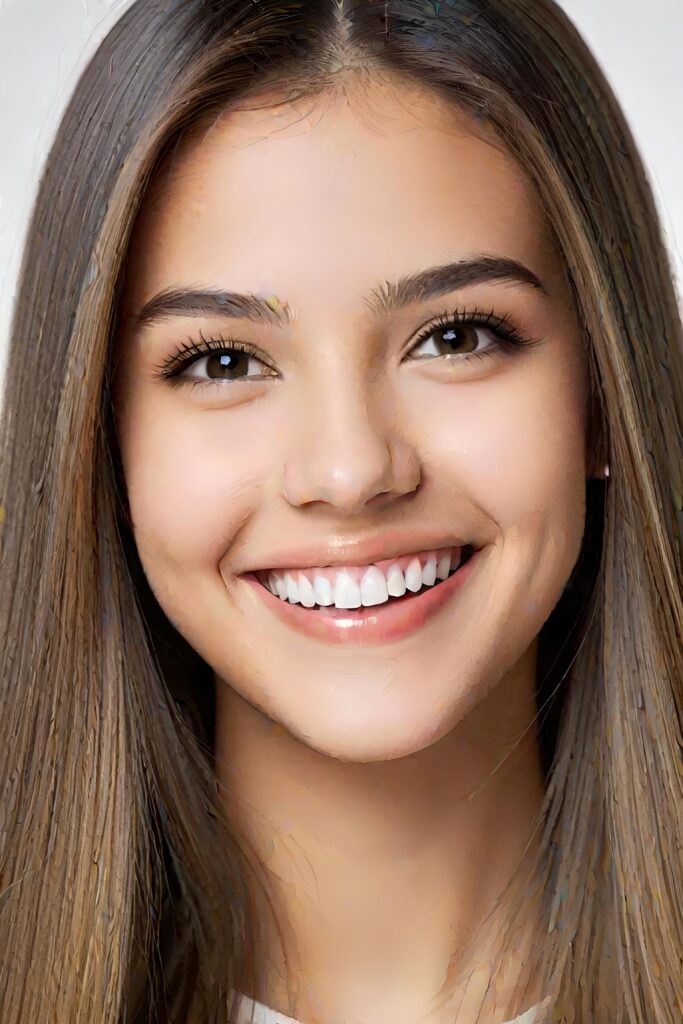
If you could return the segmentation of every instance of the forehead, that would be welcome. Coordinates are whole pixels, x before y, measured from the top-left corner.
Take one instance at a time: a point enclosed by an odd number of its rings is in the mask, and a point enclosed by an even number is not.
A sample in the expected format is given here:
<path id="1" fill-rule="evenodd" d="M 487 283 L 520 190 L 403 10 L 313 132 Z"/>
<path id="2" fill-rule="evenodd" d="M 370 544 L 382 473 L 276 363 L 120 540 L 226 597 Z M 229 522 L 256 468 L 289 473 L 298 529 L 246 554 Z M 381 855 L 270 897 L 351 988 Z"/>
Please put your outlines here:
<path id="1" fill-rule="evenodd" d="M 548 231 L 528 179 L 497 138 L 440 97 L 407 82 L 386 77 L 336 92 L 283 105 L 246 106 L 226 112 L 208 130 L 184 142 L 152 185 L 136 224 L 129 260 L 129 300 L 139 306 L 152 294 L 173 284 L 203 283 L 229 286 L 237 290 L 277 292 L 290 301 L 315 295 L 320 302 L 347 302 L 380 276 L 393 277 L 436 263 L 484 251 L 509 256 L 542 271 L 553 257 Z"/>

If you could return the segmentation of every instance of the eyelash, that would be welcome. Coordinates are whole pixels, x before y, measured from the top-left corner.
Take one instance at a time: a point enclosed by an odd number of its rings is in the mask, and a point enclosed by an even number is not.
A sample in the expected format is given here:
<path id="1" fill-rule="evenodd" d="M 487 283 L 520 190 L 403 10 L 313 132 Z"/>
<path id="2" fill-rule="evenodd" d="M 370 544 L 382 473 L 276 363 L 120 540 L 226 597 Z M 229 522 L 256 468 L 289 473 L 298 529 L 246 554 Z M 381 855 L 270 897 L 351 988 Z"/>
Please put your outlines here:
<path id="1" fill-rule="evenodd" d="M 497 316 L 493 310 L 487 313 L 479 310 L 457 310 L 441 314 L 432 320 L 422 329 L 412 345 L 410 351 L 423 343 L 436 331 L 462 325 L 491 329 L 497 336 L 495 343 L 483 352 L 445 354 L 441 356 L 418 357 L 418 360 L 441 359 L 454 363 L 489 357 L 500 350 L 509 354 L 537 345 L 541 341 L 523 336 L 516 328 L 508 316 Z M 221 336 L 206 338 L 199 330 L 200 343 L 190 339 L 181 345 L 171 357 L 155 368 L 157 378 L 176 386 L 191 384 L 198 387 L 225 383 L 232 384 L 241 383 L 237 380 L 199 380 L 181 377 L 182 372 L 199 359 L 216 352 L 240 352 L 256 358 L 267 366 L 256 348 L 249 344 Z M 243 378 L 244 381 L 265 379 L 263 374 L 256 378 Z"/>

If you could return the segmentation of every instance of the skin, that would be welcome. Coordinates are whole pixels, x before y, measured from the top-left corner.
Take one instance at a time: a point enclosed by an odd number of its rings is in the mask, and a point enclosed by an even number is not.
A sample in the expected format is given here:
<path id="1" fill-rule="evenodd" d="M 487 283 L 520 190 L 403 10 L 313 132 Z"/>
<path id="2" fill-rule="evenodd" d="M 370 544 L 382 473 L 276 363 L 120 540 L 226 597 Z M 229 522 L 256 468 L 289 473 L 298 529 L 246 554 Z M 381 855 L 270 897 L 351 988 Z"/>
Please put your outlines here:
<path id="1" fill-rule="evenodd" d="M 258 999 L 305 1021 L 452 1021 L 454 1005 L 465 1015 L 489 983 L 484 949 L 469 988 L 448 988 L 466 943 L 524 852 L 543 793 L 534 707 L 537 638 L 578 558 L 584 526 L 588 381 L 565 274 L 528 180 L 494 137 L 414 83 L 378 76 L 347 80 L 339 91 L 290 105 L 228 112 L 203 136 L 187 140 L 145 201 L 131 241 L 113 397 L 134 533 L 146 575 L 163 611 L 215 671 L 217 694 L 216 765 L 227 813 L 263 871 L 282 932 L 281 946 L 269 921 L 260 932 Z M 399 642 L 366 647 L 332 646 L 299 635 L 280 622 L 238 576 L 300 543 L 383 535 L 398 527 L 419 533 L 427 527 L 464 535 L 485 548 L 481 565 L 448 611 Z M 372 314 L 362 297 L 381 282 L 481 253 L 511 257 L 537 273 L 548 294 L 513 281 L 488 281 L 387 314 Z M 294 315 L 289 327 L 187 315 L 136 331 L 134 315 L 160 289 L 200 284 L 277 298 Z M 432 317 L 464 307 L 509 316 L 521 334 L 542 341 L 528 350 L 448 365 L 430 342 L 413 349 L 418 332 Z M 238 372 L 255 380 L 220 381 L 206 388 L 174 387 L 154 375 L 157 365 L 200 331 L 253 344 L 261 354 Z M 496 1023 L 506 1018 L 507 976 L 495 979 L 501 993 Z M 210 380 L 211 366 L 201 358 L 185 373 Z M 448 1004 L 430 1003 L 440 989 L 450 993 Z M 479 328 L 481 350 L 496 337 Z"/>

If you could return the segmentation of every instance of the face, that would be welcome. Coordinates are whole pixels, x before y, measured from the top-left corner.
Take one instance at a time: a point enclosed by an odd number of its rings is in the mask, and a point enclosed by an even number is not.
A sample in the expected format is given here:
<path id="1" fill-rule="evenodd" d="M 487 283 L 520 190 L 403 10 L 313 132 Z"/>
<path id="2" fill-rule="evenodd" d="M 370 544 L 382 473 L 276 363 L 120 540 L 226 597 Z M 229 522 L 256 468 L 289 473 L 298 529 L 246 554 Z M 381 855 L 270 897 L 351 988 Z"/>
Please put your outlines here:
<path id="1" fill-rule="evenodd" d="M 186 142 L 145 202 L 135 228 L 128 260 L 114 387 L 115 414 L 135 540 L 150 587 L 170 621 L 215 671 L 216 681 L 310 747 L 350 761 L 391 759 L 423 749 L 445 735 L 528 659 L 540 629 L 557 602 L 579 554 L 584 524 L 587 376 L 563 268 L 526 177 L 500 144 L 439 98 L 389 76 L 293 105 L 228 111 L 209 133 Z M 230 297 L 153 317 L 149 301 L 167 289 L 229 292 Z M 462 567 L 442 581 L 429 574 L 429 552 L 461 558 Z M 283 599 L 267 590 L 258 571 L 277 568 Z M 331 591 L 347 610 L 323 605 Z M 392 565 L 395 595 L 386 590 Z M 475 554 L 464 564 L 463 544 Z"/>

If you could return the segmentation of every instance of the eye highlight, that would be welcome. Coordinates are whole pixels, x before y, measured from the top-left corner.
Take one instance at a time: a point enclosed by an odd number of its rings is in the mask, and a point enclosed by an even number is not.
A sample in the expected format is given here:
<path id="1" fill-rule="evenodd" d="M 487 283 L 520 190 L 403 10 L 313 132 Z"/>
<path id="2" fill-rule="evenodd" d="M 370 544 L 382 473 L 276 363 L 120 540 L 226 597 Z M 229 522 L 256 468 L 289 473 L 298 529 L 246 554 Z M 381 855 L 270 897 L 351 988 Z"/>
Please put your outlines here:
<path id="1" fill-rule="evenodd" d="M 173 355 L 155 368 L 155 377 L 174 386 L 190 385 L 194 388 L 225 383 L 236 384 L 252 381 L 257 382 L 280 376 L 254 346 L 238 340 L 221 336 L 205 338 L 200 329 L 198 341 L 190 339 L 179 347 Z M 523 336 L 516 328 L 508 316 L 497 316 L 493 310 L 487 313 L 479 310 L 457 310 L 444 313 L 430 320 L 420 331 L 410 350 L 412 352 L 434 337 L 440 336 L 439 343 L 448 346 L 466 346 L 478 343 L 479 332 L 486 331 L 495 339 L 483 351 L 448 351 L 414 357 L 411 361 L 441 360 L 452 366 L 476 359 L 491 358 L 502 353 L 511 355 L 525 348 L 530 348 L 542 343 L 542 339 L 534 339 Z M 186 370 L 203 361 L 226 376 L 203 378 L 188 375 Z M 228 376 L 239 372 L 240 366 L 247 371 L 251 360 L 266 368 L 266 373 L 242 376 Z"/>

